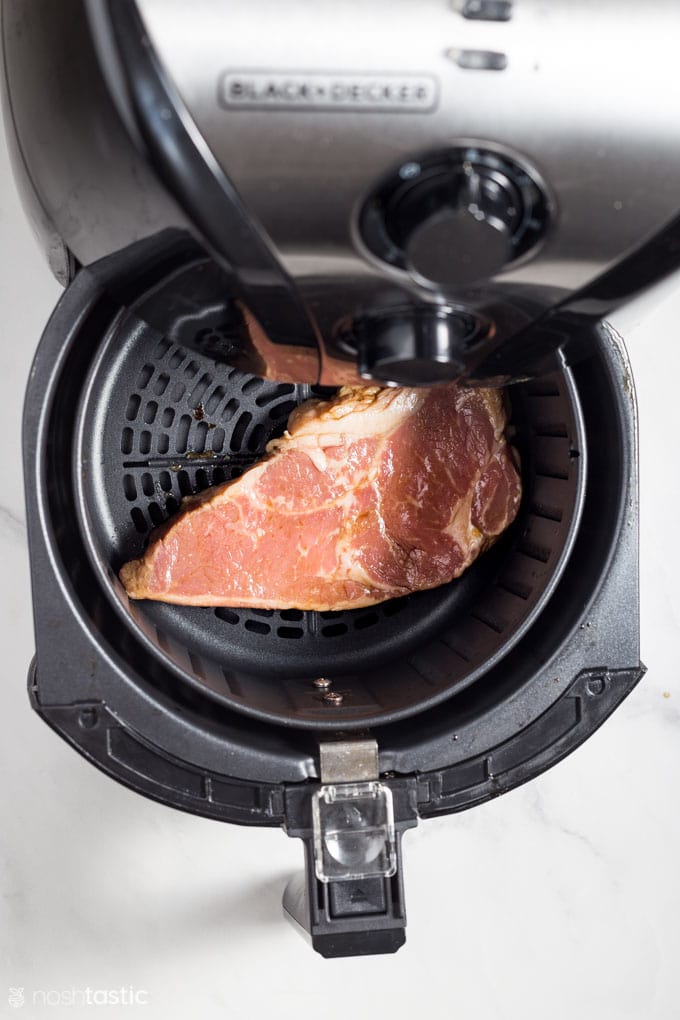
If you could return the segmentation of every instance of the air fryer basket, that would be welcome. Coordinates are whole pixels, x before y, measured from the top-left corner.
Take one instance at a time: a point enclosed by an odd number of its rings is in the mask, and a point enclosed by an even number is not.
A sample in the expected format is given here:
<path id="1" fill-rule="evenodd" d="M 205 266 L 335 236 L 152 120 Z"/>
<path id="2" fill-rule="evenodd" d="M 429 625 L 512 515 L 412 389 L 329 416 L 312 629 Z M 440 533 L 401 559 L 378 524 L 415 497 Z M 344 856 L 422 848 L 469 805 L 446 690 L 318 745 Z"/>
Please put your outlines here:
<path id="1" fill-rule="evenodd" d="M 534 620 L 557 583 L 578 524 L 585 467 L 585 449 L 577 397 L 568 370 L 508 390 L 513 440 L 521 455 L 524 495 L 518 519 L 506 535 L 459 579 L 446 586 L 365 609 L 334 613 L 183 607 L 128 600 L 116 576 L 120 565 L 143 551 L 150 531 L 177 510 L 183 496 L 237 476 L 261 455 L 269 439 L 281 432 L 293 406 L 317 392 L 314 388 L 271 382 L 237 371 L 220 357 L 230 326 L 198 329 L 186 347 L 160 336 L 131 313 L 123 313 L 106 332 L 81 382 L 73 456 L 79 528 L 104 590 L 136 647 L 152 657 L 176 686 L 188 685 L 231 707 L 266 721 L 319 729 L 391 722 L 433 705 L 468 686 L 510 650 Z M 325 675 L 344 696 L 342 707 L 330 709 L 312 680 Z"/>
<path id="2" fill-rule="evenodd" d="M 515 442 L 521 454 L 525 496 L 515 526 L 456 583 L 372 610 L 323 617 L 229 611 L 235 615 L 128 601 L 116 577 L 120 562 L 142 550 L 149 529 L 171 510 L 183 492 L 244 468 L 306 392 L 245 376 L 228 363 L 236 347 L 228 293 L 208 301 L 199 286 L 205 257 L 161 237 L 153 250 L 143 246 L 79 272 L 56 308 L 39 345 L 26 394 L 23 444 L 36 645 L 29 683 L 32 703 L 46 721 L 108 774 L 165 803 L 227 821 L 281 825 L 291 788 L 319 775 L 319 741 L 347 731 L 370 729 L 379 746 L 381 773 L 416 776 L 420 817 L 476 804 L 540 772 L 580 743 L 604 720 L 640 678 L 638 615 L 636 416 L 630 372 L 621 339 L 604 323 L 581 336 L 581 359 L 539 380 L 508 388 Z M 326 703 L 312 681 L 324 673 L 345 696 L 341 706 Z M 167 322 L 161 334 L 145 326 L 144 302 L 158 300 Z"/>

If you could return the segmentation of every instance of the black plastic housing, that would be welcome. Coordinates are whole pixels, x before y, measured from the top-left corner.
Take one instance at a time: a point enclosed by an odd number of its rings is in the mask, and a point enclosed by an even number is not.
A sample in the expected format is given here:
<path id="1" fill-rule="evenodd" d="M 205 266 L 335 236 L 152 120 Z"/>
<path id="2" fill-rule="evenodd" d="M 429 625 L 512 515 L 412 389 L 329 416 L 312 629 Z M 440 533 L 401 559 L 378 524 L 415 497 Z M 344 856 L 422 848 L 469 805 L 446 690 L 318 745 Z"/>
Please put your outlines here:
<path id="1" fill-rule="evenodd" d="M 37 639 L 38 700 L 44 707 L 102 700 L 144 740 L 220 774 L 227 759 L 242 779 L 286 782 L 313 776 L 317 733 L 371 727 L 379 737 L 382 768 L 405 773 L 449 765 L 496 747 L 549 710 L 583 669 L 627 670 L 639 667 L 637 628 L 637 506 L 634 402 L 628 369 L 619 340 L 604 326 L 589 338 L 592 355 L 570 371 L 557 365 L 551 377 L 515 391 L 510 402 L 525 415 L 516 434 L 523 460 L 525 507 L 514 531 L 459 582 L 415 597 L 396 615 L 378 615 L 361 628 L 326 637 L 304 632 L 303 622 L 250 616 L 226 624 L 211 611 L 128 605 L 114 574 L 121 561 L 141 549 L 146 532 L 175 505 L 151 471 L 167 471 L 167 466 L 122 469 L 121 430 L 131 426 L 123 413 L 118 424 L 116 386 L 137 378 L 136 349 L 149 329 L 132 313 L 135 303 L 164 292 L 163 281 L 178 281 L 176 263 L 142 250 L 82 272 L 56 309 L 36 356 L 25 410 L 25 461 Z M 193 488 L 210 483 L 218 466 L 190 446 L 212 432 L 191 386 L 181 396 L 188 421 L 186 483 Z M 310 682 L 338 656 L 334 681 L 345 694 L 343 707 L 329 710 Z M 148 472 L 152 495 L 141 504 L 125 495 L 125 471 Z M 233 385 L 243 397 L 244 377 L 225 366 L 223 407 Z M 129 386 L 122 394 L 132 400 L 135 422 L 146 405 Z M 231 433 L 253 459 L 248 427 Z M 157 433 L 141 417 L 139 435 L 171 438 L 167 429 Z M 114 366 L 107 364 L 107 340 L 115 329 Z M 274 633 L 274 627 L 302 631 L 295 639 Z M 176 371 L 186 380 L 186 357 L 177 355 Z M 217 676 L 204 649 L 211 646 L 210 658 L 224 664 Z M 83 676 L 72 662 L 92 663 Z M 150 342 L 171 349 L 161 336 Z M 127 308 L 120 304 L 128 282 Z"/>
<path id="2" fill-rule="evenodd" d="M 122 428 L 174 440 L 174 422 L 188 416 L 186 476 L 193 489 L 210 483 L 218 466 L 190 444 L 224 426 L 204 414 L 216 386 L 224 385 L 223 409 L 236 392 L 265 393 L 266 387 L 221 361 L 224 346 L 238 337 L 238 316 L 192 304 L 200 258 L 172 237 L 79 272 L 46 328 L 31 373 L 24 414 L 26 492 L 37 652 L 29 689 L 36 712 L 89 760 L 131 788 L 172 806 L 228 822 L 285 827 L 309 846 L 309 800 L 319 784 L 318 742 L 332 734 L 370 731 L 377 743 L 382 782 L 411 791 L 400 824 L 473 806 L 531 778 L 568 754 L 602 723 L 642 676 L 638 645 L 636 421 L 633 388 L 622 342 L 605 324 L 585 338 L 586 356 L 571 368 L 557 361 L 544 379 L 516 388 L 509 396 L 522 463 L 526 500 L 516 528 L 457 585 L 415 598 L 402 610 L 340 635 L 280 637 L 277 626 L 304 628 L 300 620 L 259 619 L 269 630 L 245 628 L 249 615 L 225 625 L 212 611 L 170 612 L 160 630 L 152 607 L 130 609 L 115 579 L 115 570 L 156 521 L 153 515 L 174 509 L 152 477 L 168 464 L 123 465 Z M 309 915 L 313 943 L 328 955 L 395 950 L 402 939 L 405 919 L 401 873 L 382 910 L 338 918 L 328 889 Z M 165 372 L 137 356 L 150 345 L 176 357 L 174 372 L 184 373 L 190 359 L 213 368 L 199 400 L 190 386 L 178 398 L 173 425 L 153 433 L 162 395 L 139 389 L 141 368 L 147 385 Z M 205 362 L 150 331 L 134 309 L 149 300 L 164 300 L 170 282 L 184 329 L 205 329 Z M 335 683 L 346 695 L 338 710 L 322 703 L 310 680 L 334 658 L 321 659 L 324 642 L 340 649 Z M 291 675 L 297 646 L 321 649 L 298 676 Z M 234 416 L 231 454 L 247 449 L 253 416 L 239 432 Z M 467 654 L 473 645 L 452 645 L 447 636 L 455 629 L 478 640 L 477 660 Z M 205 648 L 228 665 L 225 685 L 207 664 Z M 151 494 L 140 504 L 144 472 L 151 476 Z M 124 478 L 132 473 L 136 496 L 126 497 Z M 517 556 L 534 571 L 519 576 Z M 380 648 L 371 658 L 371 629 Z M 180 280 L 190 281 L 184 306 Z M 373 679 L 361 679 L 364 659 Z M 361 945 L 357 931 L 373 933 Z M 524 618 L 506 615 L 516 605 Z"/>

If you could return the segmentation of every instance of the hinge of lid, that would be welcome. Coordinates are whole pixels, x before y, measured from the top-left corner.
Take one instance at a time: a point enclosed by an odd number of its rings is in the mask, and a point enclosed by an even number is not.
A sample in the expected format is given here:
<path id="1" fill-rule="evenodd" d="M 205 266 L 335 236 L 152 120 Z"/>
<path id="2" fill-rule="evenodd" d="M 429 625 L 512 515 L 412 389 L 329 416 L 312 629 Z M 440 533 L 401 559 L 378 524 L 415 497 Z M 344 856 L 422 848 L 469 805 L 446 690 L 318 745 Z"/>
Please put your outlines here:
<path id="1" fill-rule="evenodd" d="M 349 783 L 376 780 L 379 774 L 377 741 L 372 737 L 348 738 L 320 741 L 320 779 L 322 784 Z"/>

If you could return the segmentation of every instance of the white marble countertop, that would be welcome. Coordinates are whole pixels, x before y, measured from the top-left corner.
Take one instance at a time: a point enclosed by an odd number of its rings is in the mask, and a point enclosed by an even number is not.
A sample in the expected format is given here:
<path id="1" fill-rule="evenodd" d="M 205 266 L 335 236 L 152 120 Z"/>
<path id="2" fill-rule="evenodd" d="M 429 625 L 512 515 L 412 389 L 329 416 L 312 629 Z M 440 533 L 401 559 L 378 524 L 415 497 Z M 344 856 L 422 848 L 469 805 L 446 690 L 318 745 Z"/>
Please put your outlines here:
<path id="1" fill-rule="evenodd" d="M 130 988 L 142 992 L 139 1005 L 95 1009 L 115 1016 L 234 1018 L 322 1016 L 464 1018 L 487 1020 L 669 1020 L 680 1016 L 680 702 L 676 640 L 680 645 L 680 557 L 676 526 L 680 497 L 676 444 L 680 358 L 680 278 L 615 319 L 629 344 L 640 400 L 642 499 L 642 647 L 649 674 L 613 717 L 573 755 L 537 780 L 475 810 L 422 824 L 404 839 L 409 942 L 395 957 L 322 961 L 281 917 L 283 883 L 301 864 L 301 846 L 275 830 L 256 831 L 188 816 L 137 796 L 89 766 L 31 712 L 24 683 L 33 645 L 20 459 L 20 418 L 24 385 L 37 339 L 59 292 L 24 221 L 3 152 L 0 157 L 0 392 L 0 431 L 4 444 L 0 521 L 0 644 L 3 650 L 1 698 L 0 1016 L 22 1014 L 8 1004 L 9 988 L 24 988 L 24 1016 L 92 1016 L 93 1006 L 40 1005 L 53 992 Z"/>

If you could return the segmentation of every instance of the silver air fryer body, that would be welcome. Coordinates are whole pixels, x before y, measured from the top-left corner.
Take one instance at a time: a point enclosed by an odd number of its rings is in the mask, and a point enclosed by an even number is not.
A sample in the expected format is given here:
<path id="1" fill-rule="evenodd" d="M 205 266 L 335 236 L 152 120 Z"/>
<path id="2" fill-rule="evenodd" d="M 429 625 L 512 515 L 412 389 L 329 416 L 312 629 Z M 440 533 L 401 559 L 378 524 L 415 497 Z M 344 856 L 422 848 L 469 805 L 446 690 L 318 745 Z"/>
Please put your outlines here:
<path id="1" fill-rule="evenodd" d="M 130 787 L 168 804 L 226 821 L 282 826 L 305 842 L 305 878 L 287 889 L 285 904 L 325 956 L 394 951 L 405 938 L 400 835 L 421 818 L 468 808 L 540 773 L 591 734 L 639 680 L 635 405 L 624 345 L 604 320 L 611 310 L 680 264 L 680 90 L 674 68 L 680 16 L 677 4 L 519 0 L 128 0 L 5 0 L 2 25 L 6 124 L 26 205 L 65 293 L 44 333 L 30 379 L 24 421 L 27 506 L 37 646 L 29 687 L 35 711 L 94 763 Z M 151 530 L 175 512 L 183 496 L 240 475 L 310 392 L 366 379 L 392 384 L 507 384 L 512 430 L 522 461 L 524 497 L 517 522 L 458 582 L 364 611 L 324 614 L 130 604 L 116 576 L 119 565 L 141 553 Z"/>
<path id="2" fill-rule="evenodd" d="M 572 343 L 581 323 L 601 317 L 678 259 L 667 231 L 677 214 L 680 189 L 680 95 L 674 73 L 677 4 L 652 4 L 476 0 L 269 2 L 198 0 L 189 7 L 178 0 L 87 2 L 91 33 L 79 4 L 38 11 L 30 3 L 10 2 L 6 18 L 10 107 L 36 213 L 53 240 L 84 266 L 166 228 L 189 229 L 217 260 L 230 286 L 270 341 L 258 355 L 297 382 L 343 383 L 358 374 L 385 381 L 428 382 L 451 376 L 515 378 L 545 367 L 554 348 Z M 17 18 L 31 23 L 31 32 L 20 34 Z"/>

